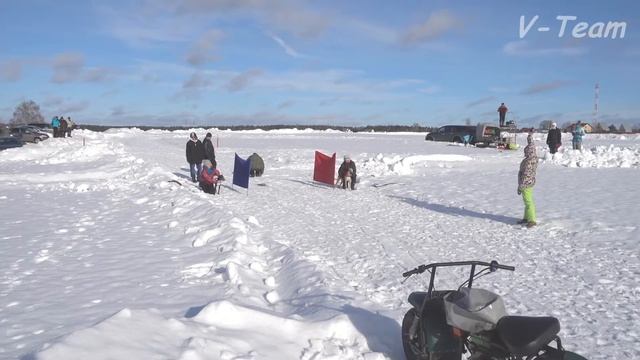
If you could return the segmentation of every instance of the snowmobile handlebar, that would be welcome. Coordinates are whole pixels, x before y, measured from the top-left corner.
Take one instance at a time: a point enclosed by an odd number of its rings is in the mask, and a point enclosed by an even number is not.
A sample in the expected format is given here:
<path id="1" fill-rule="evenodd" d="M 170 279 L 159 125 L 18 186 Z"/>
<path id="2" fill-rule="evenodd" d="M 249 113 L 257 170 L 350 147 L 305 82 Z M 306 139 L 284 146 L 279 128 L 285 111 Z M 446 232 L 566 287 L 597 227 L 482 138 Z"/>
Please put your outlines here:
<path id="1" fill-rule="evenodd" d="M 413 269 L 402 274 L 403 277 L 408 277 L 416 274 L 420 274 L 424 272 L 429 269 L 440 267 L 465 266 L 487 266 L 490 270 L 492 272 L 498 269 L 513 271 L 515 270 L 515 266 L 503 265 L 494 260 L 489 263 L 480 261 L 466 261 L 450 262 L 436 263 L 421 265 Z"/>

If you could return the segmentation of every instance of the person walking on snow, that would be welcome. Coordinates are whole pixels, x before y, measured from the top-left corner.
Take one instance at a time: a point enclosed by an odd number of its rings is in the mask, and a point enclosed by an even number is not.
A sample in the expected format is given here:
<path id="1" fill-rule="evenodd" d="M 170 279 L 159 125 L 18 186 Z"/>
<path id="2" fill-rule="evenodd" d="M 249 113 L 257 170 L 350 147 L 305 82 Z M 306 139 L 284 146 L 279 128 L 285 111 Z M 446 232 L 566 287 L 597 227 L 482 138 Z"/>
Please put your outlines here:
<path id="1" fill-rule="evenodd" d="M 202 161 L 205 155 L 204 152 L 204 147 L 201 141 L 197 137 L 196 133 L 192 132 L 190 135 L 190 139 L 186 145 L 186 159 L 190 166 L 190 173 L 192 182 L 197 182 L 201 172 L 202 168 Z"/>
<path id="2" fill-rule="evenodd" d="M 561 130 L 557 128 L 557 123 L 553 122 L 547 136 L 546 142 L 549 147 L 549 151 L 551 154 L 555 154 L 560 146 L 562 145 L 561 138 Z"/>
<path id="3" fill-rule="evenodd" d="M 338 177 L 343 180 L 342 184 L 342 188 L 345 189 L 347 188 L 347 176 L 351 179 L 350 189 L 355 191 L 356 175 L 356 165 L 351 159 L 349 155 L 345 155 L 344 160 L 340 167 L 338 171 Z"/>
<path id="4" fill-rule="evenodd" d="M 517 223 L 524 224 L 529 228 L 530 228 L 536 225 L 536 212 L 532 194 L 535 181 L 538 160 L 532 134 L 529 134 L 527 138 L 528 145 L 524 149 L 524 158 L 521 163 L 518 175 L 518 187 L 517 191 L 518 195 L 522 195 L 525 207 L 524 218 Z"/>
<path id="5" fill-rule="evenodd" d="M 501 104 L 497 110 L 497 111 L 499 114 L 499 125 L 500 127 L 504 127 L 506 115 L 508 109 L 503 102 Z"/>
<path id="6" fill-rule="evenodd" d="M 216 161 L 215 160 L 215 151 L 214 147 L 212 143 L 212 135 L 209 131 L 209 133 L 207 133 L 203 142 L 204 148 L 204 154 L 205 154 L 204 158 L 209 160 L 212 162 Z"/>
<path id="7" fill-rule="evenodd" d="M 573 137 L 572 141 L 573 149 L 576 150 L 581 150 L 582 148 L 582 140 L 585 133 L 584 129 L 583 129 L 581 121 L 578 121 L 572 133 Z"/>

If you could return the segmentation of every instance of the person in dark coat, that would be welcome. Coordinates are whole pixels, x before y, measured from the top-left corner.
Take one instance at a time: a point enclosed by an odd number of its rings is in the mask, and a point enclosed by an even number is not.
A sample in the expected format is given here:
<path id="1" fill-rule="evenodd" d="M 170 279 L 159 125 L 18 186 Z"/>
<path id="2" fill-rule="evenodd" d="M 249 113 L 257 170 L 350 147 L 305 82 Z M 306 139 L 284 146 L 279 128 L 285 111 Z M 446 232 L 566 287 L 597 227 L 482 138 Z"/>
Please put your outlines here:
<path id="1" fill-rule="evenodd" d="M 204 147 L 201 141 L 197 137 L 196 133 L 192 132 L 190 135 L 190 139 L 186 145 L 186 159 L 190 166 L 190 173 L 192 182 L 197 182 L 201 172 L 202 168 L 202 162 L 205 156 Z"/>
<path id="2" fill-rule="evenodd" d="M 343 181 L 345 177 L 351 177 L 351 182 L 350 186 L 351 190 L 355 190 L 356 176 L 356 165 L 351 159 L 349 155 L 345 155 L 344 160 L 340 167 L 338 171 L 338 175 L 339 179 L 343 179 L 342 184 L 342 189 L 346 189 L 347 185 L 347 181 Z"/>
<path id="3" fill-rule="evenodd" d="M 60 117 L 59 137 L 65 138 L 67 133 L 68 128 L 68 124 L 66 120 L 62 117 Z"/>
<path id="4" fill-rule="evenodd" d="M 209 131 L 209 133 L 207 133 L 203 142 L 204 148 L 204 155 L 205 153 L 204 159 L 207 159 L 214 163 L 215 159 L 215 151 L 214 147 L 212 143 L 212 135 Z"/>
<path id="5" fill-rule="evenodd" d="M 498 109 L 497 112 L 499 112 L 499 121 L 500 127 L 504 127 L 505 123 L 506 114 L 508 110 L 508 109 L 504 103 L 501 103 L 501 104 Z"/>
<path id="6" fill-rule="evenodd" d="M 560 146 L 562 145 L 561 136 L 561 130 L 557 128 L 557 123 L 553 122 L 547 136 L 546 142 L 549 147 L 549 150 L 551 154 L 555 154 Z"/>
<path id="7" fill-rule="evenodd" d="M 250 163 L 250 176 L 253 177 L 259 177 L 263 174 L 264 170 L 264 162 L 262 158 L 256 153 L 254 153 L 249 157 Z"/>

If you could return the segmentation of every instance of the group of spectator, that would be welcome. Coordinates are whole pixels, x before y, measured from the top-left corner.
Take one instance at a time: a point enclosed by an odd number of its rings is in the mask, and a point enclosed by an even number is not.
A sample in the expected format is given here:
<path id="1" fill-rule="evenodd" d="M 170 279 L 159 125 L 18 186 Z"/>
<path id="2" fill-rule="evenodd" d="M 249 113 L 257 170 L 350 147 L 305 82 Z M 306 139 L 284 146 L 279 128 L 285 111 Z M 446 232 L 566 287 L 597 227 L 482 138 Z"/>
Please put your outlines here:
<path id="1" fill-rule="evenodd" d="M 549 152 L 554 155 L 562 145 L 562 139 L 561 130 L 557 126 L 556 122 L 553 122 L 548 133 L 547 137 L 546 142 L 549 147 Z M 583 138 L 585 134 L 585 131 L 582 125 L 581 121 L 578 121 L 574 128 L 572 132 L 572 146 L 574 150 L 581 150 Z"/>
<path id="2" fill-rule="evenodd" d="M 68 116 L 66 120 L 63 116 L 54 116 L 51 122 L 51 126 L 53 130 L 53 138 L 63 137 L 61 138 L 67 137 L 71 137 L 72 131 L 77 125 Z"/>
<path id="3" fill-rule="evenodd" d="M 189 164 L 191 179 L 193 183 L 198 183 L 204 192 L 214 194 L 219 190 L 219 181 L 224 180 L 224 178 L 217 166 L 214 146 L 212 142 L 212 135 L 210 132 L 206 134 L 204 141 L 200 141 L 196 133 L 192 132 L 189 140 L 186 145 L 186 159 Z M 250 176 L 262 176 L 264 169 L 264 162 L 258 154 L 254 153 L 248 158 L 251 162 L 250 172 Z"/>

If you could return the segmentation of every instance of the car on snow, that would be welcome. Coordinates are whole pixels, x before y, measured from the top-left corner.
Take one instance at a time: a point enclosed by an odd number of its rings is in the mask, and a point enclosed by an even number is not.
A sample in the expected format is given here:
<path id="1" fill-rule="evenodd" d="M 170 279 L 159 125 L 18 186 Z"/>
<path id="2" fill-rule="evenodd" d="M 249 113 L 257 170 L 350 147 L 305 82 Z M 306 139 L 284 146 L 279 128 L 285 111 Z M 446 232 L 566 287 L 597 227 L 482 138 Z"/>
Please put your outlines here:
<path id="1" fill-rule="evenodd" d="M 500 142 L 500 128 L 489 124 L 479 124 L 475 126 L 467 125 L 448 125 L 440 127 L 437 131 L 429 133 L 425 136 L 425 141 L 440 141 L 458 143 L 463 143 L 465 136 L 469 136 L 471 144 L 481 144 L 486 146 Z"/>
<path id="2" fill-rule="evenodd" d="M 33 126 L 24 125 L 24 126 L 15 127 L 11 129 L 11 133 L 14 137 L 18 137 L 22 139 L 22 141 L 26 142 L 30 142 L 37 143 L 45 140 L 49 138 L 49 135 L 45 132 Z"/>
<path id="3" fill-rule="evenodd" d="M 23 146 L 23 141 L 20 139 L 15 137 L 9 136 L 2 136 L 4 137 L 0 137 L 0 150 L 4 150 L 6 149 L 19 147 Z"/>

